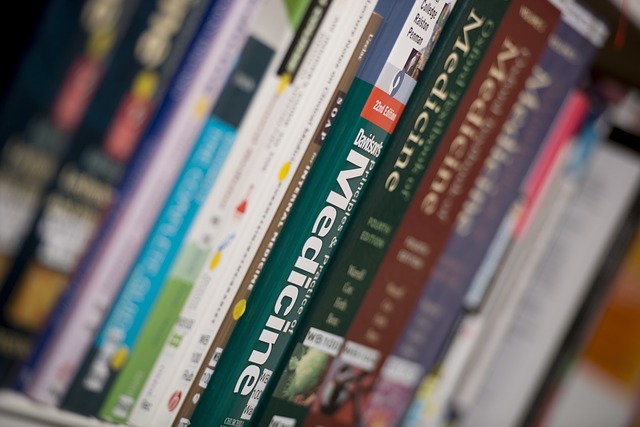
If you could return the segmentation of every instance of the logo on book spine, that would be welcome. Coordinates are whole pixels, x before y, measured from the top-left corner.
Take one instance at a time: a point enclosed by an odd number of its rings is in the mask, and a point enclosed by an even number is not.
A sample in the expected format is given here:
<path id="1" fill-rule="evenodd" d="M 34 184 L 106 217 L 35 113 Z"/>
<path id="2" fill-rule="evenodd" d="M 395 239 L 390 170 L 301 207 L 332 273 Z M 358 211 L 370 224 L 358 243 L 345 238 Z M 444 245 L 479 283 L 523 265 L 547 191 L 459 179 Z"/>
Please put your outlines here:
<path id="1" fill-rule="evenodd" d="M 380 155 L 382 148 L 382 143 L 375 140 L 375 136 L 372 132 L 367 136 L 364 129 L 360 127 L 360 129 L 353 144 L 364 151 L 376 157 Z"/>

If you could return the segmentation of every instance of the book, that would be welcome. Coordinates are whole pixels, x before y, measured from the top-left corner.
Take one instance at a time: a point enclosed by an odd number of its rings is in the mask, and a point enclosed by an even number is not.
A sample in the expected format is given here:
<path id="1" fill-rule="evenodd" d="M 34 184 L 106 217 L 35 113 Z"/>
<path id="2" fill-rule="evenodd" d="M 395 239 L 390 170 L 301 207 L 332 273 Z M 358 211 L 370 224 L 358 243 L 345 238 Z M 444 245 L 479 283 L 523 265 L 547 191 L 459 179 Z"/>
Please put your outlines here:
<path id="1" fill-rule="evenodd" d="M 227 87 L 214 107 L 176 183 L 145 244 L 122 286 L 116 299 L 75 376 L 62 404 L 64 408 L 97 414 L 117 376 L 124 366 L 161 291 L 168 274 L 193 221 L 220 173 L 235 142 L 238 130 L 244 127 L 244 123 L 251 123 L 249 112 L 263 90 L 263 81 L 273 78 L 273 65 L 282 50 L 279 46 L 287 47 L 294 30 L 295 20 L 308 3 L 302 3 L 288 10 L 280 1 L 266 3 L 254 16 L 255 25 L 241 55 L 234 84 Z M 279 12 L 284 19 L 270 21 L 261 19 L 263 10 L 272 10 L 272 15 Z M 249 79 L 256 85 L 244 85 Z M 263 107 L 253 107 L 256 111 Z"/>
<path id="2" fill-rule="evenodd" d="M 516 239 L 516 224 L 529 217 L 526 212 L 539 204 L 540 199 L 551 182 L 555 182 L 553 178 L 561 168 L 573 134 L 577 132 L 586 114 L 589 104 L 586 96 L 581 92 L 573 91 L 564 102 L 552 128 L 547 135 L 543 146 L 520 189 L 518 198 L 501 223 L 481 265 L 463 297 L 462 305 L 464 310 L 455 322 L 430 371 L 426 371 L 414 399 L 403 420 L 403 424 L 408 426 L 421 425 L 441 425 L 448 416 L 448 408 L 453 390 L 468 357 L 477 332 L 479 328 L 483 305 L 487 298 L 486 294 L 492 290 L 492 281 L 505 263 L 505 254 L 513 245 L 512 241 Z"/>
<path id="3" fill-rule="evenodd" d="M 173 414 L 168 410 L 181 401 L 179 397 L 184 394 L 206 350 L 203 341 L 215 336 L 220 319 L 229 308 L 222 297 L 232 291 L 227 273 L 237 263 L 235 253 L 246 248 L 248 234 L 256 222 L 254 218 L 268 210 L 267 203 L 288 180 L 287 169 L 296 168 L 302 147 L 310 141 L 303 133 L 305 120 L 317 125 L 328 98 L 324 96 L 320 105 L 308 101 L 318 99 L 322 92 L 333 91 L 350 55 L 339 54 L 338 46 L 347 43 L 352 50 L 355 44 L 342 34 L 353 30 L 356 20 L 358 32 L 363 31 L 366 21 L 363 17 L 370 15 L 373 3 L 335 1 L 330 3 L 321 22 L 317 23 L 312 42 L 307 39 L 305 56 L 286 88 L 279 88 L 277 101 L 261 120 L 270 122 L 255 130 L 264 145 L 250 157 L 245 155 L 239 166 L 243 173 L 227 174 L 212 190 L 197 217 L 204 220 L 190 231 L 192 243 L 206 230 L 212 238 L 206 245 L 198 244 L 198 250 L 211 262 L 191 263 L 193 280 L 169 281 L 140 337 L 139 344 L 141 351 L 135 350 L 105 404 L 124 397 L 133 399 L 136 403 L 127 422 L 134 425 L 163 425 L 171 422 Z M 327 6 L 313 3 L 307 16 L 314 16 Z M 145 379 L 143 387 L 137 387 L 130 378 Z M 299 32 L 309 32 L 310 26 L 303 20 Z M 220 218 L 213 228 L 206 220 L 212 217 Z M 223 249 L 217 247 L 224 242 Z"/>
<path id="4" fill-rule="evenodd" d="M 504 256 L 503 262 L 488 290 L 474 295 L 470 292 L 467 296 L 467 307 L 478 307 L 471 316 L 475 325 L 473 332 L 467 334 L 466 340 L 470 349 L 465 366 L 457 382 L 452 403 L 456 413 L 464 413 L 465 409 L 474 401 L 496 350 L 505 336 L 507 330 L 517 312 L 519 304 L 535 271 L 538 264 L 546 254 L 548 246 L 554 237 L 555 228 L 572 202 L 580 177 L 581 170 L 587 162 L 587 156 L 577 164 L 573 164 L 581 155 L 581 151 L 589 146 L 589 138 L 582 136 L 578 139 L 560 146 L 561 153 L 555 154 L 549 176 L 538 190 L 537 201 L 528 209 L 524 211 L 525 215 L 515 226 L 517 233 Z M 524 222 L 527 228 L 523 234 L 519 229 Z M 485 300 L 473 301 L 480 296 Z M 566 157 L 565 164 L 559 159 Z"/>
<path id="5" fill-rule="evenodd" d="M 378 2 L 375 12 L 381 15 L 385 22 L 370 48 L 377 55 L 367 55 L 345 99 L 344 104 L 325 140 L 324 145 L 297 201 L 247 302 L 247 309 L 237 324 L 192 419 L 193 424 L 250 423 L 255 406 L 274 366 L 280 362 L 279 356 L 290 340 L 288 332 L 278 333 L 263 328 L 275 327 L 280 332 L 293 328 L 312 299 L 315 286 L 341 235 L 377 161 L 415 85 L 415 79 L 420 69 L 403 70 L 410 58 L 419 57 L 421 52 L 428 44 L 427 32 L 420 27 L 406 33 L 404 25 L 411 10 L 420 8 L 417 2 L 405 2 L 393 4 Z M 385 116 L 373 109 L 377 102 L 387 108 Z M 260 340 L 269 346 L 267 351 L 253 349 Z M 390 94 L 393 79 L 401 84 Z M 359 132 L 361 142 L 355 145 Z M 415 34 L 412 41 L 407 35 Z M 274 308 L 278 317 L 271 314 Z M 260 359 L 259 366 L 253 363 Z"/>
<path id="6" fill-rule="evenodd" d="M 554 237 L 540 261 L 518 306 L 516 318 L 509 324 L 507 334 L 501 343 L 489 369 L 488 381 L 483 383 L 477 400 L 458 414 L 462 425 L 473 425 L 488 422 L 498 425 L 510 425 L 521 422 L 532 399 L 532 393 L 546 368 L 570 321 L 577 311 L 586 293 L 587 287 L 616 235 L 615 231 L 634 201 L 640 181 L 640 165 L 635 156 L 629 156 L 629 151 L 600 140 L 588 159 L 577 192 L 555 229 Z M 525 333 L 526 340 L 518 339 Z"/>
<path id="7" fill-rule="evenodd" d="M 243 255 L 240 265 L 234 268 L 232 282 L 240 280 L 236 294 L 228 306 L 234 309 L 223 318 L 217 332 L 209 344 L 209 348 L 200 366 L 179 410 L 177 411 L 175 424 L 184 425 L 188 423 L 200 397 L 206 388 L 222 350 L 225 346 L 238 319 L 242 316 L 246 302 L 251 292 L 253 285 L 272 249 L 304 184 L 327 135 L 344 102 L 345 97 L 361 63 L 369 52 L 370 45 L 380 25 L 381 18 L 377 13 L 372 13 L 360 38 L 330 100 L 303 156 L 289 183 L 271 222 L 263 233 L 262 240 L 251 261 L 251 265 L 247 265 L 250 257 Z M 251 236 L 253 245 L 258 242 L 258 229 Z M 350 43 L 346 43 L 344 49 L 346 50 Z M 350 33 L 355 34 L 357 27 Z"/>
<path id="8" fill-rule="evenodd" d="M 140 1 L 136 0 L 130 2 L 87 0 L 70 5 L 63 1 L 51 1 L 44 5 L 36 30 L 21 61 L 17 72 L 2 100 L 2 109 L 0 115 L 0 146 L 3 151 L 0 167 L 0 211 L 4 220 L 0 223 L 0 281 L 4 280 L 28 232 L 41 197 L 47 185 L 55 176 L 55 172 L 78 124 L 84 115 L 131 21 Z"/>
<path id="9" fill-rule="evenodd" d="M 531 274 L 539 258 L 544 255 L 546 246 L 553 235 L 553 230 L 572 199 L 578 178 L 576 173 L 568 173 L 570 159 L 583 143 L 584 139 L 570 140 L 560 145 L 561 151 L 554 156 L 548 176 L 544 177 L 545 183 L 538 191 L 537 202 L 533 207 L 536 211 L 526 233 L 513 235 L 506 246 L 506 250 L 495 274 L 487 283 L 473 283 L 469 293 L 465 297 L 465 312 L 461 321 L 462 326 L 454 339 L 461 342 L 459 346 L 464 354 L 458 356 L 458 366 L 454 367 L 455 377 L 451 393 L 450 410 L 454 417 L 463 410 L 468 400 L 460 390 L 465 388 L 468 382 L 480 377 L 480 370 L 484 368 L 482 361 L 491 360 L 485 356 L 499 339 L 521 296 L 524 285 Z M 507 219 L 506 227 L 511 234 L 518 225 L 522 218 L 516 216 Z M 473 367 L 477 361 L 479 368 L 477 372 Z"/>
<path id="10" fill-rule="evenodd" d="M 451 121 L 486 48 L 507 7 L 508 2 L 498 1 L 484 3 L 470 2 L 460 5 L 449 4 L 449 12 L 442 12 L 440 25 L 444 26 L 423 73 L 392 138 L 392 144 L 386 156 L 382 159 L 349 229 L 345 232 L 344 241 L 337 250 L 331 265 L 327 267 L 323 282 L 323 294 L 318 296 L 294 337 L 294 346 L 286 353 L 284 369 L 275 373 L 278 382 L 272 397 L 258 413 L 265 420 L 302 419 L 321 398 L 315 390 L 326 368 L 336 354 L 359 306 L 366 294 L 377 266 L 383 258 L 385 251 L 404 215 L 422 177 L 425 173 L 447 127 Z"/>
<path id="11" fill-rule="evenodd" d="M 240 48 L 246 39 L 247 23 L 253 10 L 252 2 L 237 1 L 232 3 L 220 2 L 215 11 L 217 18 L 208 20 L 192 43 L 190 50 L 175 78 L 172 89 L 145 138 L 157 141 L 145 144 L 156 147 L 151 154 L 138 156 L 136 161 L 144 164 L 131 170 L 122 187 L 130 187 L 110 211 L 82 264 L 76 268 L 70 282 L 35 344 L 28 362 L 22 367 L 17 388 L 37 400 L 51 404 L 59 404 L 108 310 L 159 214 L 210 112 L 227 82 L 229 89 L 223 92 L 227 97 L 250 97 L 252 93 L 233 80 L 240 74 L 259 80 L 261 68 L 242 59 L 237 62 L 245 67 L 235 69 L 233 78 L 227 79 L 233 64 L 237 60 Z M 234 105 L 241 105 L 240 101 L 234 99 Z"/>
<path id="12" fill-rule="evenodd" d="M 32 338 L 42 327 L 69 278 L 96 232 L 105 213 L 119 196 L 121 180 L 135 151 L 146 148 L 138 145 L 142 136 L 168 89 L 171 81 L 205 13 L 214 2 L 182 3 L 173 9 L 163 2 L 148 4 L 144 3 L 137 9 L 130 28 L 124 36 L 117 56 L 113 60 L 84 117 L 60 162 L 52 180 L 48 183 L 38 204 L 29 232 L 4 281 L 0 293 L 3 309 L 1 319 L 2 337 L 22 345 L 3 347 L 10 350 L 3 355 L 7 371 L 6 378 L 12 381 L 17 372 L 16 365 L 21 363 L 28 355 L 14 352 L 19 348 L 29 349 Z M 150 36 L 163 29 L 164 50 L 149 49 L 155 45 Z M 167 19 L 175 19 L 181 26 L 163 27 Z M 164 19 L 149 19 L 152 15 Z"/>
<path id="13" fill-rule="evenodd" d="M 567 19 L 577 22 L 573 17 L 582 11 L 575 3 L 558 5 L 564 19 L 556 27 L 538 64 L 534 67 L 497 140 L 496 148 L 484 162 L 483 169 L 456 220 L 454 232 L 423 289 L 418 303 L 391 356 L 387 358 L 378 381 L 373 387 L 369 407 L 364 410 L 373 414 L 376 424 L 389 425 L 398 423 L 411 401 L 421 378 L 432 371 L 439 356 L 461 316 L 464 297 L 483 262 L 488 249 L 517 198 L 521 186 L 566 96 L 576 85 L 588 68 L 599 46 L 587 39 L 594 26 L 583 20 L 576 24 L 565 23 Z"/>
<path id="14" fill-rule="evenodd" d="M 421 288 L 430 274 L 447 241 L 464 201 L 481 169 L 484 160 L 496 145 L 496 139 L 531 70 L 543 51 L 547 38 L 559 16 L 558 10 L 548 3 L 524 3 L 516 2 L 511 4 L 471 80 L 469 87 L 443 137 L 430 166 L 418 185 L 417 191 L 376 272 L 366 295 L 344 338 L 343 344 L 323 375 L 319 386 L 320 404 L 310 412 L 305 421 L 309 425 L 368 425 L 377 421 L 374 414 L 366 412 L 372 384 L 376 381 L 385 360 L 392 350 L 395 339 L 401 332 L 416 304 Z M 531 25 L 531 16 L 544 25 Z"/>
<path id="15" fill-rule="evenodd" d="M 305 158 L 311 159 L 321 147 L 322 133 L 328 131 L 331 123 L 331 116 L 338 113 L 344 96 L 365 53 L 379 23 L 377 15 L 372 15 L 373 2 L 355 4 L 358 10 L 335 12 L 350 17 L 350 21 L 341 24 L 343 34 L 336 33 L 336 20 L 329 15 L 325 19 L 334 40 L 330 45 L 323 42 L 322 32 L 318 34 L 318 42 L 327 45 L 323 49 L 325 58 L 320 57 L 320 62 L 331 65 L 331 72 L 328 79 L 312 78 L 316 91 L 323 91 L 320 97 L 306 91 L 302 99 L 317 99 L 312 104 L 313 114 L 302 113 L 303 117 L 308 116 L 309 120 L 297 120 L 298 108 L 290 121 L 304 123 L 304 129 L 289 130 L 281 124 L 274 130 L 285 134 L 287 151 L 294 148 L 291 158 L 287 153 L 281 153 L 261 183 L 254 187 L 256 192 L 267 196 L 247 204 L 246 217 L 235 239 L 224 251 L 225 257 L 212 272 L 205 270 L 200 274 L 209 276 L 211 281 L 223 284 L 211 298 L 205 293 L 202 298 L 213 303 L 203 309 L 196 326 L 188 329 L 175 325 L 170 335 L 182 337 L 179 345 L 169 349 L 167 342 L 153 370 L 158 371 L 160 366 L 177 366 L 170 351 L 182 356 L 180 371 L 190 373 L 173 380 L 171 385 L 153 384 L 155 388 L 163 391 L 165 403 L 173 395 L 183 395 L 183 405 L 191 406 L 180 410 L 174 424 L 186 423 L 197 403 L 198 399 L 189 397 L 194 387 L 203 390 L 207 382 L 196 381 L 203 369 L 210 369 L 208 365 L 217 359 L 229 336 L 230 327 L 223 324 L 233 325 L 244 302 L 233 304 L 231 298 L 236 293 L 251 257 L 255 256 L 257 246 L 266 232 L 267 220 L 273 218 L 277 206 L 294 186 L 299 188 L 302 184 L 290 170 L 298 170 L 303 180 L 312 165 L 299 163 Z M 151 424 L 160 426 L 160 418 L 171 418 L 173 410 L 166 405 L 160 405 Z M 181 321 L 194 315 L 184 309 L 180 317 Z M 297 75 L 302 77 L 307 73 L 302 66 Z M 195 305 L 187 303 L 184 307 L 191 307 Z M 268 185 L 275 187 L 271 190 L 266 189 Z M 309 53 L 309 60 L 316 56 Z M 338 4 L 331 5 L 337 8 Z"/>

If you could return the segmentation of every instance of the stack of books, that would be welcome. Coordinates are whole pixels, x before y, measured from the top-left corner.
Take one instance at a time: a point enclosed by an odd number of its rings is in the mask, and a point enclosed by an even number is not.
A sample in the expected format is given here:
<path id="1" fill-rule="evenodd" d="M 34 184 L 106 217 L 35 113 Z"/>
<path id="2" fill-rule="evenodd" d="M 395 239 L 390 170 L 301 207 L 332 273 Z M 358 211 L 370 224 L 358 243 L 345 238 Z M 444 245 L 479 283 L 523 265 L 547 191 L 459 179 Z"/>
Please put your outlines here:
<path id="1" fill-rule="evenodd" d="M 0 106 L 0 380 L 0 422 L 19 425 L 227 426 L 468 426 L 631 426 L 640 414 L 640 342 L 633 332 L 640 321 L 640 246 L 640 104 L 637 89 L 591 71 L 595 60 L 612 35 L 611 24 L 580 2 L 567 0 L 97 0 L 48 0 Z"/>

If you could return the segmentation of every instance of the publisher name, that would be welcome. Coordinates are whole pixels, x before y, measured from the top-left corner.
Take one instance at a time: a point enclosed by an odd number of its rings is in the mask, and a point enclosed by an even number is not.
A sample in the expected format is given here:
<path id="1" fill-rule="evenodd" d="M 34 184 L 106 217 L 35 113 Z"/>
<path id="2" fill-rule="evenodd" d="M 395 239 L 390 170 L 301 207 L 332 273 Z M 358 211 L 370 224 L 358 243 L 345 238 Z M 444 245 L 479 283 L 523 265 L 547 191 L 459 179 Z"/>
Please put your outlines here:
<path id="1" fill-rule="evenodd" d="M 365 135 L 365 132 L 363 128 L 361 128 L 358 133 L 354 141 L 354 145 L 368 153 L 376 157 L 380 155 L 382 148 L 382 143 L 375 140 L 375 136 L 371 133 L 369 136 Z"/>

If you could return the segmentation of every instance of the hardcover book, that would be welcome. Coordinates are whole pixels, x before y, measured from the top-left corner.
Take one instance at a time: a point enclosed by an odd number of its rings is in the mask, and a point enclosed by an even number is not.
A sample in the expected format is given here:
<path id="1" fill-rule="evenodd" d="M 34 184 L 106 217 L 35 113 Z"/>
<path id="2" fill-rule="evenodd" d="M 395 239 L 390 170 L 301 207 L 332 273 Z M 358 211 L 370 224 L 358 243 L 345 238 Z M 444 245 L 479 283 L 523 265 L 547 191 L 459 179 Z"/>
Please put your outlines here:
<path id="1" fill-rule="evenodd" d="M 447 128 L 430 166 L 423 177 L 403 219 L 391 242 L 337 354 L 321 379 L 318 394 L 323 397 L 321 405 L 310 413 L 306 420 L 305 425 L 343 425 L 384 423 L 385 419 L 367 411 L 372 383 L 376 381 L 383 367 L 408 376 L 415 375 L 414 366 L 409 365 L 392 367 L 382 365 L 415 307 L 422 288 L 439 258 L 454 227 L 456 218 L 463 208 L 463 204 L 481 170 L 484 161 L 497 146 L 497 137 L 528 76 L 543 51 L 548 36 L 559 17 L 558 11 L 548 3 L 516 1 L 512 3 L 489 45 L 451 122 Z"/>

